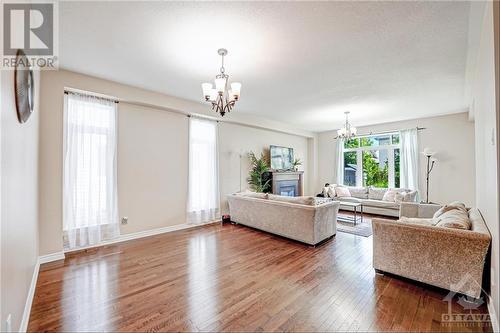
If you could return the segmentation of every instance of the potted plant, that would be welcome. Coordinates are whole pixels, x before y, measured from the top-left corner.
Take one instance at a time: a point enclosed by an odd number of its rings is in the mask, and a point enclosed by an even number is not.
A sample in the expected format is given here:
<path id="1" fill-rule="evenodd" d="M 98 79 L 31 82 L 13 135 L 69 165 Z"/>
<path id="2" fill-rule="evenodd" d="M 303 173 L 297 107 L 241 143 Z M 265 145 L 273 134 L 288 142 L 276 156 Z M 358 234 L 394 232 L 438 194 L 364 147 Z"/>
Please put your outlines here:
<path id="1" fill-rule="evenodd" d="M 302 163 L 300 159 L 295 159 L 293 163 L 292 163 L 294 171 L 298 171 L 298 168 L 301 164 L 302 166 Z"/>
<path id="2" fill-rule="evenodd" d="M 271 179 L 269 176 L 269 162 L 268 158 L 261 153 L 260 158 L 257 158 L 253 151 L 248 154 L 251 164 L 251 169 L 247 181 L 253 191 L 267 193 L 271 191 Z"/>

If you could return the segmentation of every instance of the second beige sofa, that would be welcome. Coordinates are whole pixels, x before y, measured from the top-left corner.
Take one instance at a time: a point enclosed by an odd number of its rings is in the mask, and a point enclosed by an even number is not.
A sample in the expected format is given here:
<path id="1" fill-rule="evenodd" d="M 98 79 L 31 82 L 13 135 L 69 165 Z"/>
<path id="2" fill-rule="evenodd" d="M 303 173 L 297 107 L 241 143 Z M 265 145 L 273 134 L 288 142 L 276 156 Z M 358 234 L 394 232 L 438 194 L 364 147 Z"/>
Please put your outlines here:
<path id="1" fill-rule="evenodd" d="M 306 198 L 301 201 L 301 198 L 292 198 L 269 195 L 270 199 L 265 195 L 259 198 L 258 194 L 250 195 L 234 194 L 228 196 L 229 209 L 232 221 L 258 229 L 282 236 L 312 245 L 315 245 L 336 234 L 336 223 L 339 206 L 338 202 L 328 202 L 316 205 L 312 197 Z"/>

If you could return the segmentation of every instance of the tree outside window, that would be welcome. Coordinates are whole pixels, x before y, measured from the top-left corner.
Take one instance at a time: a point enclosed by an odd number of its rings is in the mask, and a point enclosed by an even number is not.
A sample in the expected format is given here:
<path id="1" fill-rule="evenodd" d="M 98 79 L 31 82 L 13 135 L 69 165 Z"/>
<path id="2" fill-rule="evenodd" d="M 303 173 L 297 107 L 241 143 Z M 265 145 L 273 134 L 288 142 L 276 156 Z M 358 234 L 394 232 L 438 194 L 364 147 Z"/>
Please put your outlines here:
<path id="1" fill-rule="evenodd" d="M 400 186 L 400 152 L 399 133 L 388 133 L 390 134 L 374 135 L 350 139 L 344 143 L 344 185 L 355 186 L 371 186 L 384 188 Z"/>

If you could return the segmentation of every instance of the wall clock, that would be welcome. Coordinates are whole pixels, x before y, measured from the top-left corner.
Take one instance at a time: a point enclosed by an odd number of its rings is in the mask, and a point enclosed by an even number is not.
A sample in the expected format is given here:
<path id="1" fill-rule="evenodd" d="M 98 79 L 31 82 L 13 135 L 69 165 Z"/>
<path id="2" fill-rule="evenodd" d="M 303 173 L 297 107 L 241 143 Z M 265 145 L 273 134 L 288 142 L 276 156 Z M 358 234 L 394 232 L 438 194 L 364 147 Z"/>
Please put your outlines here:
<path id="1" fill-rule="evenodd" d="M 18 50 L 16 56 L 15 79 L 15 92 L 16 106 L 18 119 L 20 123 L 26 123 L 34 109 L 34 84 L 33 71 L 29 65 L 29 61 L 25 54 L 22 50 Z"/>

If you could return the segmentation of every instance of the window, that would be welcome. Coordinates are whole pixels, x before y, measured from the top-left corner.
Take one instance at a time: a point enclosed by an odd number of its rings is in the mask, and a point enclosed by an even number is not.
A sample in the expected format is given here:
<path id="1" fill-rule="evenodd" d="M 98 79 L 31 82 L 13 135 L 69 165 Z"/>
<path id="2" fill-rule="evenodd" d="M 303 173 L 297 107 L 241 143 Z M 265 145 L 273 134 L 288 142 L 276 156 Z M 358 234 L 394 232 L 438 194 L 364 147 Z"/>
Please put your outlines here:
<path id="1" fill-rule="evenodd" d="M 365 136 L 356 138 L 349 140 L 344 143 L 344 164 L 343 177 L 344 185 L 355 186 L 370 186 L 387 188 L 388 187 L 400 187 L 400 146 L 399 133 L 390 133 L 388 134 Z"/>
<path id="2" fill-rule="evenodd" d="M 217 157 L 217 123 L 213 121 L 198 119 L 191 117 L 189 123 L 189 167 L 188 212 L 188 223 L 199 223 L 208 222 L 217 218 L 219 214 L 218 162 Z"/>
<path id="3" fill-rule="evenodd" d="M 118 232 L 116 152 L 117 148 L 116 133 L 116 103 L 112 101 L 90 96 L 68 93 L 65 97 L 64 154 L 63 207 L 63 225 L 65 248 L 72 248 L 98 243 L 103 239 L 115 237 Z"/>

